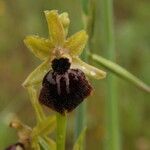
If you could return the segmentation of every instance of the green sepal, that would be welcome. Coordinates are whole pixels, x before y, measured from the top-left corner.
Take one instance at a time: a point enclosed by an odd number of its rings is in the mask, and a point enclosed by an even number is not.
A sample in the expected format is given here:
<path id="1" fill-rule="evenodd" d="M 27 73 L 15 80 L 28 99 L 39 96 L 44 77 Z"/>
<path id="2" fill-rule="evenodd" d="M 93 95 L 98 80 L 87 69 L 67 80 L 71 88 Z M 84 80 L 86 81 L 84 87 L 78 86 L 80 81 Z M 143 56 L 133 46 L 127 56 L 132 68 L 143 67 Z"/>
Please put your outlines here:
<path id="1" fill-rule="evenodd" d="M 73 68 L 77 68 L 81 70 L 88 76 L 92 78 L 98 79 L 102 79 L 106 77 L 106 72 L 103 71 L 95 67 L 88 64 L 83 61 L 78 57 L 75 57 L 71 60 L 73 61 L 72 66 Z"/>
<path id="2" fill-rule="evenodd" d="M 50 37 L 52 41 L 55 46 L 63 46 L 65 39 L 65 33 L 63 25 L 59 17 L 58 11 L 57 10 L 47 11 L 49 10 L 45 11 L 46 21 L 47 19 L 48 26 Z"/>
<path id="3" fill-rule="evenodd" d="M 27 78 L 22 85 L 23 85 L 23 87 L 33 86 L 38 84 L 42 82 L 43 79 L 46 74 L 51 68 L 49 62 L 49 60 L 47 60 L 45 61 L 36 68 Z"/>
<path id="4" fill-rule="evenodd" d="M 50 55 L 51 54 L 54 47 L 52 43 L 51 44 L 50 40 L 43 38 L 38 37 L 40 36 L 30 35 L 32 36 L 27 36 L 24 40 L 25 45 L 27 46 L 29 50 L 31 50 L 32 53 L 41 60 L 46 60 Z"/>
<path id="5" fill-rule="evenodd" d="M 73 56 L 79 56 L 82 52 L 87 42 L 88 38 L 88 36 L 84 30 L 82 30 L 78 32 L 73 35 L 67 39 L 64 45 L 64 48 L 68 50 L 70 55 Z"/>

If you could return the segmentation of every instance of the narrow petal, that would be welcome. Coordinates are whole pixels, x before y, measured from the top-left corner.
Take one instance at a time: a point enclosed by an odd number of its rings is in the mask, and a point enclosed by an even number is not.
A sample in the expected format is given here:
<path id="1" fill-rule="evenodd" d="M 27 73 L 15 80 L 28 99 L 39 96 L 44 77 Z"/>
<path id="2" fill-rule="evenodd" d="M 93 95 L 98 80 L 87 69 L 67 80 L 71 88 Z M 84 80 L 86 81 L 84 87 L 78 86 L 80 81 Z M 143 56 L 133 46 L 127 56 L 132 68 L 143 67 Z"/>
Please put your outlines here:
<path id="1" fill-rule="evenodd" d="M 49 31 L 49 33 L 54 44 L 54 45 L 59 46 L 63 46 L 65 39 L 65 32 L 61 21 L 57 12 L 57 10 L 53 10 L 51 11 L 45 11 L 45 15 L 47 20 Z"/>
<path id="2" fill-rule="evenodd" d="M 67 12 L 63 12 L 63 13 L 59 15 L 59 17 L 63 26 L 63 27 L 65 31 L 65 35 L 67 36 L 68 32 L 69 24 L 70 26 L 70 21 L 69 16 Z"/>
<path id="3" fill-rule="evenodd" d="M 92 66 L 82 61 L 80 58 L 76 57 L 74 59 L 73 57 L 73 62 L 72 66 L 73 68 L 77 68 L 81 70 L 87 75 L 96 79 L 101 79 L 105 78 L 106 74 L 107 73 L 103 71 L 94 67 L 95 66 Z"/>
<path id="4" fill-rule="evenodd" d="M 30 49 L 32 53 L 35 53 L 33 54 L 41 60 L 45 60 L 50 54 L 50 51 L 52 51 L 53 46 L 51 42 L 50 41 L 50 40 L 38 37 L 39 36 L 27 36 L 24 41 L 25 45 Z"/>
<path id="5" fill-rule="evenodd" d="M 64 28 L 68 28 L 70 23 L 69 14 L 66 12 L 64 12 L 60 14 L 59 17 L 60 20 Z"/>
<path id="6" fill-rule="evenodd" d="M 43 79 L 45 75 L 50 69 L 51 68 L 48 60 L 45 61 L 34 70 L 27 78 L 24 82 L 23 85 L 24 87 L 33 86 L 39 84 L 41 82 L 42 82 Z"/>
<path id="7" fill-rule="evenodd" d="M 65 43 L 64 47 L 69 50 L 70 55 L 75 56 L 75 55 L 77 56 L 81 54 L 87 42 L 88 38 L 88 36 L 84 30 L 83 30 L 79 32 L 78 32 L 70 37 L 70 38 L 67 39 Z"/>

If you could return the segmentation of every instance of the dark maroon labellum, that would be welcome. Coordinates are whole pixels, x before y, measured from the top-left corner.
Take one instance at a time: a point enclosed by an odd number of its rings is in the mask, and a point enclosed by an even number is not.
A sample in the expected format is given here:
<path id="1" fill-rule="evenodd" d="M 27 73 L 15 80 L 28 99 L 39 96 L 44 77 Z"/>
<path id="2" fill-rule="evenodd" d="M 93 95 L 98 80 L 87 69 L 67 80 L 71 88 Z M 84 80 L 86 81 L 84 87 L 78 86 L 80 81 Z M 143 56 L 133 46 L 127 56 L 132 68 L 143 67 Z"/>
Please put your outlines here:
<path id="1" fill-rule="evenodd" d="M 5 149 L 6 150 L 25 150 L 24 145 L 21 143 L 17 143 L 15 144 L 14 144 Z"/>
<path id="2" fill-rule="evenodd" d="M 70 68 L 70 64 L 69 59 L 65 58 L 62 58 L 58 59 L 54 59 L 52 62 L 52 66 L 53 70 L 48 72 L 45 76 L 43 80 L 42 87 L 39 98 L 40 103 L 41 103 L 62 114 L 66 113 L 64 112 L 69 112 L 76 108 L 87 96 L 89 96 L 92 90 L 92 88 L 82 71 L 78 69 L 68 69 Z"/>

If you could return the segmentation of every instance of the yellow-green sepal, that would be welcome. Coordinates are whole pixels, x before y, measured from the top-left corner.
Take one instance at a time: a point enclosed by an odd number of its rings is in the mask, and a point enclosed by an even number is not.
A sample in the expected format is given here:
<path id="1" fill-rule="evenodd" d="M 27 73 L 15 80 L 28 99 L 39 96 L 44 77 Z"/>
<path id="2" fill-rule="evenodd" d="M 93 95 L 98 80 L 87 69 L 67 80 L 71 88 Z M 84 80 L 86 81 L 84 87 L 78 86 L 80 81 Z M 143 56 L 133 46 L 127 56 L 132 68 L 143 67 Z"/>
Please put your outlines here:
<path id="1" fill-rule="evenodd" d="M 25 45 L 27 46 L 29 50 L 31 50 L 32 53 L 41 60 L 46 60 L 50 55 L 50 54 L 52 51 L 54 47 L 52 43 L 51 44 L 50 40 L 43 38 L 39 38 L 41 37 L 33 35 L 31 36 L 27 36 L 24 40 Z"/>
<path id="2" fill-rule="evenodd" d="M 58 11 L 57 10 L 47 11 L 49 10 L 45 11 L 46 21 L 47 19 L 48 26 L 50 37 L 52 41 L 55 46 L 63 46 L 65 39 L 65 32 L 63 26 L 63 25 L 59 17 Z"/>
<path id="3" fill-rule="evenodd" d="M 84 30 L 80 31 L 76 33 L 67 39 L 64 45 L 64 49 L 65 48 L 70 52 L 68 53 L 72 56 L 79 56 L 82 52 L 87 42 L 88 38 L 88 36 Z"/>
<path id="4" fill-rule="evenodd" d="M 95 67 L 88 64 L 83 61 L 78 57 L 73 57 L 72 62 L 73 60 L 72 66 L 73 68 L 77 68 L 83 71 L 87 76 L 97 79 L 102 79 L 106 77 L 106 72 L 103 71 Z"/>
<path id="5" fill-rule="evenodd" d="M 37 67 L 27 78 L 22 85 L 23 85 L 23 87 L 33 86 L 38 84 L 41 83 L 43 79 L 46 74 L 50 69 L 51 68 L 49 62 L 49 60 L 45 60 L 42 64 Z"/>

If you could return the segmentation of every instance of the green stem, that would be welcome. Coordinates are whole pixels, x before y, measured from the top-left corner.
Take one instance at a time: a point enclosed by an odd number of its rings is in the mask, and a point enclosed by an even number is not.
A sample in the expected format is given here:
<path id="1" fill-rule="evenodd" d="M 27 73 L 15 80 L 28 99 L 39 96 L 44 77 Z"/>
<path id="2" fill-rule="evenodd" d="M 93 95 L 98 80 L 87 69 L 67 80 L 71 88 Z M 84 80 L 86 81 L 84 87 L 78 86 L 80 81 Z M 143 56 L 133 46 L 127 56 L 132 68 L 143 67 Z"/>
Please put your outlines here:
<path id="1" fill-rule="evenodd" d="M 57 145 L 57 150 L 65 150 L 65 145 L 66 133 L 67 119 L 66 114 L 64 115 L 62 115 L 59 113 L 56 114 L 57 120 L 57 141 L 56 139 Z"/>
<path id="2" fill-rule="evenodd" d="M 91 50 L 93 34 L 95 14 L 95 0 L 82 0 L 83 19 L 84 27 L 86 30 L 89 36 L 88 45 L 86 49 L 83 53 L 82 55 L 82 59 L 86 61 L 87 62 L 89 61 L 87 53 L 89 50 L 89 49 Z M 78 138 L 81 133 L 85 128 L 87 123 L 87 119 L 86 106 L 86 100 L 78 107 L 76 115 L 75 128 L 75 141 Z M 85 139 L 80 143 L 81 147 L 81 150 L 85 149 Z M 84 137 L 82 138 L 85 138 L 85 134 Z"/>
<path id="3" fill-rule="evenodd" d="M 75 122 L 75 141 L 77 140 L 80 134 L 86 125 L 86 102 L 82 102 L 84 103 L 80 104 L 78 108 L 77 107 Z M 88 4 L 89 0 L 81 0 L 82 12 L 83 12 L 82 14 L 83 20 L 83 24 L 84 28 L 87 28 L 87 24 L 88 20 L 87 21 L 88 9 Z M 86 52 L 85 50 L 82 54 L 82 57 L 85 61 L 87 54 L 86 56 Z M 83 146 L 84 141 L 82 144 Z"/>
<path id="4" fill-rule="evenodd" d="M 108 83 L 107 92 L 108 90 L 106 106 L 107 116 L 107 132 L 106 149 L 109 150 L 120 150 L 120 144 L 119 125 L 118 109 L 117 92 L 117 87 L 116 89 L 117 83 L 116 78 L 113 74 L 109 74 L 107 80 L 108 78 Z M 106 49 L 108 52 L 108 59 L 115 61 L 115 43 L 114 36 L 113 17 L 113 0 L 103 0 L 103 11 L 104 15 L 103 19 L 104 27 L 104 32 L 105 36 L 104 37 L 105 41 L 105 45 Z"/>
<path id="5" fill-rule="evenodd" d="M 86 118 L 87 120 L 86 115 L 86 102 L 83 102 L 77 109 L 76 117 L 76 121 L 74 122 L 76 122 L 75 127 L 75 141 L 77 139 L 84 128 L 85 128 L 86 124 Z"/>

